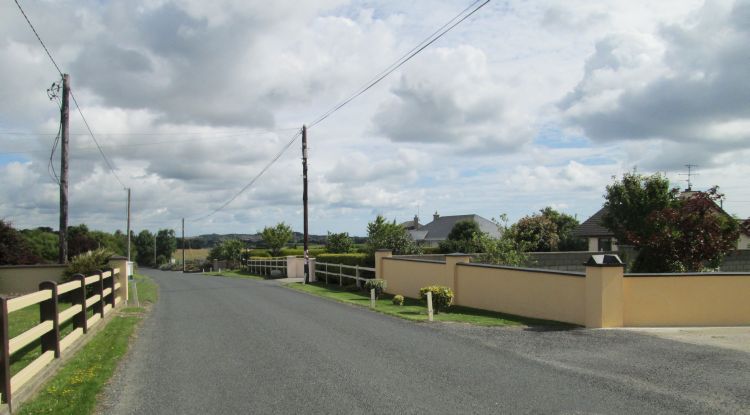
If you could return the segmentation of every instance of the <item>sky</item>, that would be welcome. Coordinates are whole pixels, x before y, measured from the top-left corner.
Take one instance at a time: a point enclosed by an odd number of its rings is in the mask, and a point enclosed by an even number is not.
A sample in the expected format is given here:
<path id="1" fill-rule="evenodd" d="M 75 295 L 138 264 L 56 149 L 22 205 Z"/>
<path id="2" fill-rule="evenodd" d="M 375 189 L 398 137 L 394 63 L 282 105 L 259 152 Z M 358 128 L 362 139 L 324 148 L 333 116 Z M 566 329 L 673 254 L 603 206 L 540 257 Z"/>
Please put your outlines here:
<path id="1" fill-rule="evenodd" d="M 506 213 L 511 223 L 548 205 L 584 220 L 601 207 L 606 185 L 626 172 L 665 173 L 675 187 L 686 188 L 686 164 L 696 165 L 692 188 L 702 190 L 717 184 L 725 195 L 724 209 L 742 218 L 750 217 L 750 32 L 750 1 L 536 1 L 494 0 L 355 100 L 308 130 L 310 233 L 324 235 L 327 231 L 366 235 L 366 224 L 379 214 L 401 223 L 419 214 L 421 223 L 431 222 L 434 211 L 442 215 L 475 214 L 492 219 Z M 114 0 L 38 1 L 18 0 L 64 73 L 70 73 L 73 94 L 113 169 L 108 168 L 74 106 L 70 112 L 70 223 L 107 231 L 126 228 L 126 187 L 132 188 L 132 230 L 174 228 L 179 235 L 181 218 L 185 218 L 187 236 L 209 233 L 254 233 L 282 221 L 302 231 L 302 183 L 301 144 L 298 139 L 255 183 L 224 208 L 213 214 L 253 179 L 301 128 L 347 97 L 473 2 L 469 1 L 390 1 Z M 19 228 L 58 225 L 59 189 L 50 170 L 50 157 L 59 124 L 59 104 L 47 96 L 47 88 L 60 77 L 13 1 L 0 2 L 0 157 L 0 218 Z M 53 156 L 53 167 L 59 172 L 59 148 Z"/>

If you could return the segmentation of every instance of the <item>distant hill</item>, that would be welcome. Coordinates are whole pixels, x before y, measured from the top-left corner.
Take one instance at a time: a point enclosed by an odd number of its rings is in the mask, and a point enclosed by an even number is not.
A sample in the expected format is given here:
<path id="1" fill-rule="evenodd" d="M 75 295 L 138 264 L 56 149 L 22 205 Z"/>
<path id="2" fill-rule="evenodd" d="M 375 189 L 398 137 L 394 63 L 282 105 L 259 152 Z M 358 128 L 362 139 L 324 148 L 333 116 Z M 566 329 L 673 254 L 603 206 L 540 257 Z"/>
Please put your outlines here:
<path id="1" fill-rule="evenodd" d="M 200 249 L 201 248 L 212 248 L 227 240 L 240 240 L 245 242 L 248 247 L 256 247 L 260 248 L 264 247 L 261 235 L 258 233 L 254 234 L 208 234 L 191 237 L 186 237 L 186 248 Z M 323 245 L 326 241 L 327 235 L 309 235 L 309 244 Z M 292 245 L 297 245 L 301 247 L 303 242 L 303 234 L 299 232 L 293 232 L 293 240 L 289 243 Z M 352 237 L 355 243 L 365 243 L 367 238 L 361 237 Z M 177 241 L 177 247 L 182 249 L 182 240 L 178 236 Z"/>

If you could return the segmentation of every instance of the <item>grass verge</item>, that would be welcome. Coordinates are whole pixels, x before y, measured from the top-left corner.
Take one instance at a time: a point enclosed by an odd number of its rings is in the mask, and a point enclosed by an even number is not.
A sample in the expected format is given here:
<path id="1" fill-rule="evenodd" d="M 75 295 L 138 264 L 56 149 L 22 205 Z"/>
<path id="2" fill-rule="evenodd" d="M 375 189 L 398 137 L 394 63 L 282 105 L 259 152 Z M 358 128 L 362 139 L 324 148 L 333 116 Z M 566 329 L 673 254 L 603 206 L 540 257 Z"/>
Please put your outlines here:
<path id="1" fill-rule="evenodd" d="M 133 277 L 136 283 L 137 291 L 137 298 L 142 305 L 152 304 L 156 302 L 158 298 L 158 285 L 149 277 L 142 274 L 134 274 Z M 133 285 L 131 280 L 129 288 L 132 293 Z"/>
<path id="2" fill-rule="evenodd" d="M 529 318 L 491 311 L 458 306 L 451 306 L 448 312 L 443 312 L 434 315 L 434 321 L 466 323 L 483 326 L 526 326 L 572 328 L 576 326 L 565 323 L 553 321 Z M 342 302 L 365 307 L 370 307 L 370 296 L 364 292 L 317 283 L 305 284 L 293 283 L 286 285 L 287 287 Z M 393 295 L 383 294 L 376 302 L 375 311 L 413 321 L 428 321 L 426 305 L 419 300 L 406 298 L 403 306 L 394 305 L 392 301 Z"/>
<path id="3" fill-rule="evenodd" d="M 95 407 L 98 394 L 112 375 L 120 358 L 124 355 L 128 348 L 130 338 L 136 326 L 141 318 L 133 316 L 115 316 L 104 329 L 95 335 L 45 386 L 34 399 L 23 405 L 18 413 L 24 415 L 46 413 L 79 415 L 91 413 Z"/>
<path id="4" fill-rule="evenodd" d="M 227 270 L 219 272 L 208 272 L 201 275 L 229 277 L 232 278 L 250 279 L 263 280 L 264 278 L 260 276 L 243 271 L 237 270 Z"/>

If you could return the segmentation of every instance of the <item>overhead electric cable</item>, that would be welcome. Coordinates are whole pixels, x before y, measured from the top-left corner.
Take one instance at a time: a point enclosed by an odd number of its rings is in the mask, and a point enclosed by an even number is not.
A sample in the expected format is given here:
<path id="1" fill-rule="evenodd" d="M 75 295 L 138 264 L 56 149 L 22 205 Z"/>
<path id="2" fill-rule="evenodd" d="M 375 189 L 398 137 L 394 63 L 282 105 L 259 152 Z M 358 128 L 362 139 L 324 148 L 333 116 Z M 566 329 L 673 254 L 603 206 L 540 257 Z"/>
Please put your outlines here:
<path id="1" fill-rule="evenodd" d="M 27 22 L 43 48 L 60 75 L 63 75 L 62 71 L 54 59 L 46 46 L 31 22 L 19 3 L 18 0 L 14 0 L 18 8 Z"/>
<path id="2" fill-rule="evenodd" d="M 292 145 L 301 134 L 301 129 L 289 141 L 275 156 L 269 163 L 265 165 L 263 169 L 246 185 L 232 197 L 218 208 L 207 214 L 193 219 L 197 221 L 205 219 L 217 213 L 226 207 L 255 183 Z"/>
<path id="3" fill-rule="evenodd" d="M 482 0 L 476 0 L 472 4 L 450 20 L 413 48 L 404 55 L 375 76 L 373 79 L 349 97 L 324 113 L 311 123 L 307 128 L 312 128 L 380 82 L 386 77 L 411 59 L 443 36 L 487 4 L 491 0 L 484 0 L 478 7 L 472 8 Z M 271 167 L 296 140 L 301 135 L 301 131 L 292 137 L 292 138 L 286 145 L 252 180 L 230 199 L 221 206 L 208 214 L 194 219 L 195 220 L 201 220 L 210 217 L 227 206 L 241 194 L 249 188 Z M 465 13 L 470 9 L 470 13 Z"/>
<path id="4" fill-rule="evenodd" d="M 333 107 L 309 124 L 308 128 L 312 128 L 333 114 L 374 86 L 411 59 L 443 36 L 476 12 L 490 2 L 490 0 L 486 0 L 467 14 L 466 11 L 470 9 L 481 0 L 477 0 L 469 6 L 416 46 L 384 70 L 379 73 L 376 77 L 348 98 Z"/>

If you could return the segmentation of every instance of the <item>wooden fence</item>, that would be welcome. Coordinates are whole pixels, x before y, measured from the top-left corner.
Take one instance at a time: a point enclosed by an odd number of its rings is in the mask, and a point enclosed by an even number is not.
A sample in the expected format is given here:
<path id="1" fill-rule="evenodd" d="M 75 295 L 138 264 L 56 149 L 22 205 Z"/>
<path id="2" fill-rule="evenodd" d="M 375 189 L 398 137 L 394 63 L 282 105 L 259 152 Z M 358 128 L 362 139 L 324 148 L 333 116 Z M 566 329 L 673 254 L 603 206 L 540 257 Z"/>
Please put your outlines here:
<path id="1" fill-rule="evenodd" d="M 329 276 L 333 276 L 337 279 L 340 286 L 343 286 L 343 279 L 353 279 L 357 287 L 361 287 L 365 280 L 374 278 L 375 268 L 337 264 L 317 262 L 316 261 L 315 268 L 316 279 L 319 274 L 324 275 L 325 283 L 329 285 Z M 372 274 L 369 278 L 361 276 L 363 272 Z M 348 273 L 344 271 L 348 269 Z"/>
<path id="2" fill-rule="evenodd" d="M 39 291 L 13 298 L 0 297 L 0 375 L 0 399 L 12 412 L 12 397 L 56 358 L 60 358 L 74 343 L 96 325 L 115 308 L 124 303 L 127 280 L 120 268 L 109 268 L 90 276 L 75 274 L 72 281 L 62 284 L 46 281 L 39 284 Z M 14 312 L 39 303 L 39 324 L 12 338 L 9 338 L 9 316 Z M 41 341 L 41 355 L 11 377 L 10 361 L 13 355 L 32 343 Z M 60 339 L 60 325 L 72 319 L 73 331 Z M 64 295 L 73 304 L 68 308 L 59 312 L 59 298 Z M 94 314 L 87 318 L 87 312 L 90 308 Z M 87 291 L 94 293 L 87 297 Z"/>
<path id="3" fill-rule="evenodd" d="M 286 257 L 273 257 L 269 258 L 252 258 L 247 260 L 243 265 L 246 269 L 249 272 L 256 275 L 286 277 L 288 274 L 287 265 L 288 265 Z M 273 275 L 273 271 L 278 271 L 279 275 Z"/>

